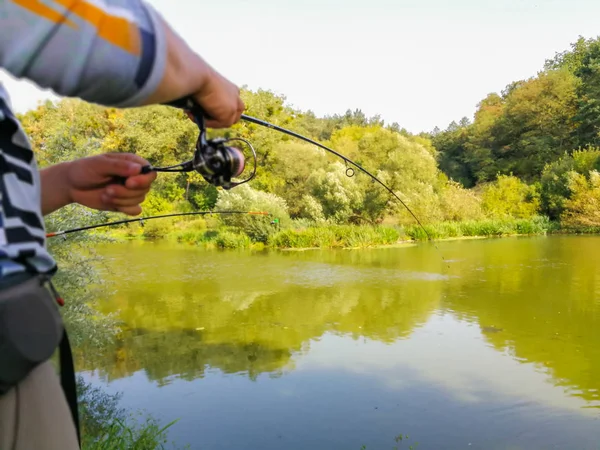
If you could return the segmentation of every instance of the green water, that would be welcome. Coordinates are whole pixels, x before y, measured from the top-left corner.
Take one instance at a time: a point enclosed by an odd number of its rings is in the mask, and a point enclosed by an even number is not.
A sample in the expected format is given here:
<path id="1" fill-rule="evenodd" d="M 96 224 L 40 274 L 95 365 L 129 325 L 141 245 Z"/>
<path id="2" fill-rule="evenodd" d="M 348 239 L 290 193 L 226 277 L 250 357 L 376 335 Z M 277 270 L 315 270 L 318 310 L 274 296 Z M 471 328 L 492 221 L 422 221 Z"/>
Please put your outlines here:
<path id="1" fill-rule="evenodd" d="M 417 449 L 600 449 L 600 237 L 569 236 L 457 241 L 437 244 L 447 264 L 430 244 L 386 249 L 256 253 L 204 251 L 188 247 L 135 243 L 102 247 L 112 269 L 106 276 L 115 292 L 103 302 L 104 311 L 116 313 L 128 326 L 117 344 L 103 355 L 86 355 L 77 362 L 86 378 L 112 392 L 123 392 L 123 406 L 147 410 L 166 422 L 180 417 L 169 438 L 196 449 L 347 449 L 394 449 L 397 434 L 410 435 L 398 448 L 419 442 Z"/>

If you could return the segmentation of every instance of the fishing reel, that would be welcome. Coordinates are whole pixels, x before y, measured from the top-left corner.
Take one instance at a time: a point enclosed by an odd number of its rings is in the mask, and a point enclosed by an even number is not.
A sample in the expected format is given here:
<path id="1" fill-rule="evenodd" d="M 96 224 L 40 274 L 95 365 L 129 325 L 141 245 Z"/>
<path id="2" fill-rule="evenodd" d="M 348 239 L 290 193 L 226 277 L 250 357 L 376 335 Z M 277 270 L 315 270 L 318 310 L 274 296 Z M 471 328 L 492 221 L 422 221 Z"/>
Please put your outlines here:
<path id="1" fill-rule="evenodd" d="M 252 180 L 256 176 L 257 162 L 256 151 L 250 142 L 240 137 L 230 138 L 220 138 L 208 139 L 205 124 L 205 114 L 199 106 L 191 98 L 187 97 L 167 104 L 183 109 L 186 113 L 197 125 L 199 129 L 199 135 L 197 140 L 193 157 L 190 161 L 172 166 L 160 168 L 149 166 L 143 166 L 142 173 L 147 173 L 151 171 L 164 172 L 188 172 L 197 171 L 209 183 L 217 187 L 222 187 L 227 190 Z M 246 159 L 242 151 L 237 147 L 227 145 L 233 141 L 239 141 L 244 143 L 250 150 L 253 156 L 254 166 L 249 177 L 241 181 L 232 181 L 232 179 L 241 176 L 246 166 Z"/>

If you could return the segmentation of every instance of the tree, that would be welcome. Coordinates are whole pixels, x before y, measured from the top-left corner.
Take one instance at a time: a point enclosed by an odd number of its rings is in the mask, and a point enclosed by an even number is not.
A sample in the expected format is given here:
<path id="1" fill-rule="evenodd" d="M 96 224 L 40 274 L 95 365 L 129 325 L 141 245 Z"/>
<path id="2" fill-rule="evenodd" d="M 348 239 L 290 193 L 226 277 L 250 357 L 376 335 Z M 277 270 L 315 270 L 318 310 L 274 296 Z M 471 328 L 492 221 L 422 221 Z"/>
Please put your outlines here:
<path id="1" fill-rule="evenodd" d="M 561 224 L 566 227 L 600 227 L 600 173 L 593 169 L 589 174 L 589 180 L 583 175 L 574 171 L 568 172 L 567 176 L 569 189 L 572 193 L 571 197 L 564 202 L 564 210 L 561 215 Z"/>
<path id="2" fill-rule="evenodd" d="M 596 146 L 600 145 L 600 41 L 596 40 L 587 45 L 585 53 L 580 58 L 577 69 L 573 72 L 581 80 L 577 92 L 578 96 L 577 109 L 574 119 L 577 127 L 573 134 L 574 134 L 577 144 L 581 147 L 589 145 Z"/>

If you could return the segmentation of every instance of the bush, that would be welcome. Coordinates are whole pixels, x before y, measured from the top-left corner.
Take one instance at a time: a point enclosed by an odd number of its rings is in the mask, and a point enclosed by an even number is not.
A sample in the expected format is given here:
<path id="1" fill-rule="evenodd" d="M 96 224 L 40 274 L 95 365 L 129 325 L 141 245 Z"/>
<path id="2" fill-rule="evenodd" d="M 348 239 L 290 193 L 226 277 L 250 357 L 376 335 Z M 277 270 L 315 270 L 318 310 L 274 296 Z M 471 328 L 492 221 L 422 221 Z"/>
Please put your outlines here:
<path id="1" fill-rule="evenodd" d="M 484 216 L 481 198 L 477 196 L 475 192 L 463 188 L 460 184 L 453 181 L 448 181 L 446 185 L 440 194 L 440 206 L 443 212 L 444 219 L 450 221 L 481 220 Z"/>
<path id="2" fill-rule="evenodd" d="M 561 216 L 561 224 L 566 227 L 571 228 L 600 227 L 600 173 L 593 169 L 589 174 L 589 182 L 585 176 L 574 171 L 568 172 L 568 185 L 569 189 L 572 193 L 570 198 L 564 201 L 565 208 Z"/>
<path id="3" fill-rule="evenodd" d="M 171 212 L 172 208 L 172 204 L 168 200 L 163 197 L 159 196 L 156 192 L 151 190 L 146 196 L 144 201 L 141 205 L 144 216 L 149 216 L 158 215 Z"/>
<path id="4" fill-rule="evenodd" d="M 527 185 L 515 176 L 499 175 L 497 180 L 484 187 L 482 195 L 482 203 L 484 210 L 491 218 L 530 218 L 537 214 L 540 207 L 539 195 L 535 187 Z"/>
<path id="5" fill-rule="evenodd" d="M 279 219 L 280 226 L 284 227 L 290 223 L 286 202 L 282 198 L 270 193 L 255 190 L 246 184 L 227 191 L 221 191 L 215 208 L 220 211 L 232 210 L 239 211 L 262 211 L 270 213 L 271 216 L 266 216 L 243 214 L 226 214 L 221 216 L 222 222 L 229 226 L 238 228 L 244 231 L 253 241 L 266 243 L 271 235 L 277 231 L 277 228 L 272 225 L 271 221 L 275 218 Z"/>
<path id="6" fill-rule="evenodd" d="M 559 220 L 565 210 L 565 201 L 571 197 L 571 191 L 568 186 L 573 182 L 571 172 L 576 172 L 589 178 L 590 172 L 594 170 L 600 170 L 600 149 L 591 147 L 587 149 L 574 151 L 572 155 L 565 154 L 562 158 L 552 163 L 545 166 L 541 178 L 541 211 L 553 220 Z"/>
<path id="7" fill-rule="evenodd" d="M 144 223 L 143 232 L 143 236 L 148 239 L 162 239 L 166 237 L 171 233 L 173 229 L 173 225 L 171 220 L 164 218 L 159 218 L 161 219 L 150 220 Z"/>
<path id="8" fill-rule="evenodd" d="M 238 249 L 249 248 L 251 244 L 251 240 L 247 235 L 243 234 L 235 233 L 231 231 L 220 231 L 215 240 L 217 247 L 223 249 Z"/>

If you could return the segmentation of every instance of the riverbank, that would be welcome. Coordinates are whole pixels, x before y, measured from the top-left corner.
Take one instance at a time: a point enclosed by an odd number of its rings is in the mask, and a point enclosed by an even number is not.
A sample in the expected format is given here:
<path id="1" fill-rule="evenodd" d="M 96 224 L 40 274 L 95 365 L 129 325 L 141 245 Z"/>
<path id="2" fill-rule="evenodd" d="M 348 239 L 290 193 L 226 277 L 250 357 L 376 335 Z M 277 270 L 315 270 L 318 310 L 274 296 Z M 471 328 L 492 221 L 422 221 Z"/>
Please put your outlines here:
<path id="1" fill-rule="evenodd" d="M 136 223 L 127 225 L 110 231 L 110 236 L 117 240 L 136 240 L 169 241 L 211 249 L 266 249 L 297 250 L 327 248 L 358 248 L 406 245 L 428 240 L 440 241 L 497 237 L 542 235 L 549 234 L 588 234 L 600 232 L 600 228 L 595 227 L 581 228 L 562 228 L 559 223 L 550 221 L 547 217 L 537 216 L 529 219 L 491 219 L 479 221 L 451 222 L 424 225 L 426 232 L 418 225 L 401 226 L 397 225 L 340 225 L 290 224 L 284 229 L 278 229 L 278 225 L 270 225 L 270 229 L 262 233 L 260 239 L 253 239 L 249 233 L 241 227 L 224 226 L 216 219 L 211 223 L 210 219 L 149 221 L 143 225 Z"/>

